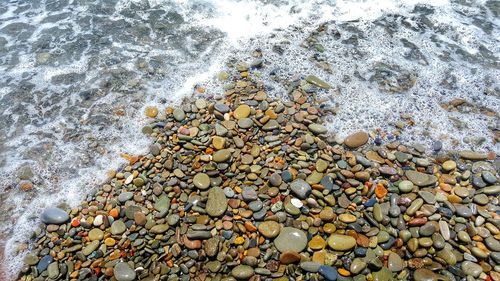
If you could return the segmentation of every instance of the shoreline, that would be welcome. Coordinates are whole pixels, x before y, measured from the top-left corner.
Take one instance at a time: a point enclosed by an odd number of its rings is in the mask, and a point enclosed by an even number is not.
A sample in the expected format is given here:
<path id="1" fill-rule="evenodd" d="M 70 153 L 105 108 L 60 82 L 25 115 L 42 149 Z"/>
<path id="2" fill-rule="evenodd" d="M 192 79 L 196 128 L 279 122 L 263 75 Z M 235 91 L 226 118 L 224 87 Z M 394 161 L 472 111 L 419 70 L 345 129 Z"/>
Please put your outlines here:
<path id="1" fill-rule="evenodd" d="M 368 276 L 375 280 L 387 280 L 394 277 L 433 280 L 461 274 L 496 280 L 500 277 L 499 221 L 496 212 L 500 190 L 493 160 L 498 160 L 494 153 L 459 152 L 455 155 L 426 156 L 421 147 L 405 146 L 397 142 L 377 146 L 366 132 L 359 132 L 346 138 L 342 146 L 329 139 L 327 129 L 322 125 L 323 109 L 315 100 L 314 87 L 328 89 L 328 84 L 314 76 L 307 77 L 290 92 L 290 102 L 267 97 L 263 83 L 253 81 L 249 67 L 243 64 L 220 100 L 189 99 L 178 108 L 166 108 L 165 120 L 157 108 L 149 107 L 145 114 L 154 121 L 142 131 L 156 139 L 146 156 L 123 155 L 130 163 L 98 189 L 92 200 L 72 210 L 53 209 L 41 215 L 46 224 L 36 238 L 34 250 L 26 258 L 18 280 L 42 280 L 36 276 L 58 280 L 96 277 L 121 281 L 134 280 L 154 280 L 167 277 L 188 280 L 195 276 L 199 280 L 265 279 L 288 280 L 288 276 L 295 278 L 337 280 L 364 280 L 362 276 Z"/>

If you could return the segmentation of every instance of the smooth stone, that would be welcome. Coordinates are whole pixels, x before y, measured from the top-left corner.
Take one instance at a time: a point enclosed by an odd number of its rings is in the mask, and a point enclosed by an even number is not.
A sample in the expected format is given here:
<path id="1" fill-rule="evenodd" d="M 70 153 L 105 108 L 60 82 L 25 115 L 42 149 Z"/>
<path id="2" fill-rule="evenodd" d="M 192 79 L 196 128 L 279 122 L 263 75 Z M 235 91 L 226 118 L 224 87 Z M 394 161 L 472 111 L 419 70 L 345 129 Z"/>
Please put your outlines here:
<path id="1" fill-rule="evenodd" d="M 500 243 L 495 237 L 491 236 L 489 236 L 484 240 L 487 247 L 489 249 L 492 251 L 496 252 L 500 252 Z"/>
<path id="2" fill-rule="evenodd" d="M 134 193 L 127 191 L 123 191 L 125 192 L 120 193 L 120 195 L 118 195 L 118 201 L 121 201 L 119 202 L 124 203 L 130 200 L 134 197 Z"/>
<path id="3" fill-rule="evenodd" d="M 299 253 L 305 249 L 307 245 L 308 240 L 306 235 L 303 231 L 296 228 L 290 227 L 284 227 L 274 241 L 275 246 L 280 252 L 284 252 L 293 251 Z"/>
<path id="4" fill-rule="evenodd" d="M 489 157 L 488 156 L 486 153 L 482 153 L 470 151 L 463 151 L 459 152 L 460 157 L 470 160 L 485 160 Z"/>
<path id="5" fill-rule="evenodd" d="M 457 215 L 462 217 L 467 218 L 471 217 L 473 215 L 472 211 L 469 207 L 462 205 L 457 205 L 455 206 L 456 210 L 456 213 Z"/>
<path id="6" fill-rule="evenodd" d="M 420 268 L 414 271 L 414 281 L 436 281 L 443 280 L 440 275 L 439 275 L 428 269 L 424 268 Z"/>
<path id="7" fill-rule="evenodd" d="M 276 120 L 272 119 L 270 120 L 261 128 L 265 131 L 271 131 L 276 129 L 279 128 L 280 125 L 279 124 Z"/>
<path id="8" fill-rule="evenodd" d="M 269 178 L 269 183 L 273 186 L 277 187 L 281 185 L 282 181 L 282 177 L 277 173 L 273 173 Z"/>
<path id="9" fill-rule="evenodd" d="M 289 185 L 290 189 L 295 196 L 300 199 L 305 199 L 308 197 L 312 190 L 311 186 L 307 182 L 302 179 L 296 179 Z"/>
<path id="10" fill-rule="evenodd" d="M 37 255 L 33 253 L 30 253 L 25 256 L 23 260 L 25 264 L 30 265 L 35 265 L 37 264 L 39 260 Z"/>
<path id="11" fill-rule="evenodd" d="M 411 192 L 413 189 L 413 183 L 411 181 L 405 180 L 400 182 L 399 183 L 398 187 L 400 192 L 406 193 Z"/>
<path id="12" fill-rule="evenodd" d="M 215 152 L 212 157 L 212 160 L 219 163 L 228 161 L 231 157 L 231 151 L 228 149 L 223 149 Z"/>
<path id="13" fill-rule="evenodd" d="M 87 256 L 89 255 L 99 247 L 100 243 L 98 240 L 94 240 L 87 244 L 81 251 L 83 255 Z"/>
<path id="14" fill-rule="evenodd" d="M 97 228 L 93 228 L 95 229 L 90 230 L 88 234 L 88 239 L 89 237 L 90 241 L 98 240 L 102 240 L 104 236 L 104 232 L 101 230 Z"/>
<path id="15" fill-rule="evenodd" d="M 251 109 L 248 105 L 244 104 L 243 104 L 241 105 L 240 105 L 234 110 L 233 115 L 236 119 L 239 119 L 246 118 L 250 115 Z"/>
<path id="16" fill-rule="evenodd" d="M 41 220 L 46 224 L 54 224 L 58 225 L 62 224 L 66 222 L 70 219 L 69 215 L 63 210 L 58 208 L 52 207 L 50 208 L 45 209 L 41 215 Z"/>
<path id="17" fill-rule="evenodd" d="M 393 252 L 392 251 L 389 255 L 388 260 L 388 269 L 393 272 L 397 272 L 402 271 L 404 267 L 404 263 L 400 256 L 397 254 Z"/>
<path id="18" fill-rule="evenodd" d="M 264 237 L 269 238 L 275 238 L 280 232 L 280 224 L 274 221 L 265 221 L 258 225 L 258 230 Z"/>
<path id="19" fill-rule="evenodd" d="M 349 271 L 355 275 L 360 273 L 366 268 L 367 264 L 364 260 L 359 258 L 355 258 L 352 262 L 349 268 Z"/>
<path id="20" fill-rule="evenodd" d="M 432 205 L 436 203 L 436 199 L 434 194 L 430 192 L 426 191 L 419 191 L 418 194 L 427 204 L 431 204 Z"/>
<path id="21" fill-rule="evenodd" d="M 169 210 L 170 208 L 170 200 L 167 195 L 164 195 L 160 196 L 154 205 L 154 207 L 158 212 L 163 213 Z"/>
<path id="22" fill-rule="evenodd" d="M 439 226 L 440 232 L 444 239 L 444 240 L 448 241 L 450 238 L 450 232 L 448 223 L 445 221 L 439 221 Z"/>
<path id="23" fill-rule="evenodd" d="M 466 261 L 462 262 L 461 268 L 466 275 L 469 275 L 474 277 L 475 278 L 479 277 L 479 276 L 482 272 L 483 271 L 481 266 L 473 262 L 469 261 Z"/>
<path id="24" fill-rule="evenodd" d="M 327 242 L 329 246 L 333 249 L 337 251 L 347 251 L 351 249 L 356 245 L 356 241 L 353 237 L 345 235 L 337 234 L 333 234 L 328 238 Z"/>
<path id="25" fill-rule="evenodd" d="M 373 281 L 387 281 L 392 280 L 392 272 L 385 267 L 381 267 L 383 268 L 381 270 L 376 272 L 372 272 Z"/>
<path id="26" fill-rule="evenodd" d="M 243 279 L 248 279 L 254 275 L 254 269 L 251 267 L 247 265 L 238 265 L 232 269 L 231 273 L 234 278 L 242 280 Z"/>
<path id="27" fill-rule="evenodd" d="M 125 232 L 127 228 L 125 224 L 122 220 L 117 220 L 113 222 L 111 226 L 111 233 L 114 235 L 120 235 Z"/>
<path id="28" fill-rule="evenodd" d="M 48 273 L 48 277 L 53 280 L 54 280 L 58 277 L 60 272 L 59 271 L 59 265 L 57 261 L 50 264 L 47 269 Z"/>
<path id="29" fill-rule="evenodd" d="M 184 120 L 186 115 L 185 116 L 185 112 L 180 108 L 175 108 L 173 112 L 173 116 L 176 121 L 180 122 Z"/>
<path id="30" fill-rule="evenodd" d="M 118 262 L 114 267 L 113 271 L 114 275 L 114 278 L 118 281 L 131 281 L 135 280 L 136 276 L 136 272 L 130 267 L 128 263 L 124 262 Z"/>
<path id="31" fill-rule="evenodd" d="M 451 160 L 447 160 L 449 161 L 445 161 L 442 165 L 442 166 L 445 171 L 449 171 L 454 170 L 457 166 L 456 162 Z"/>
<path id="32" fill-rule="evenodd" d="M 339 276 L 337 269 L 334 267 L 325 265 L 321 265 L 318 271 L 327 281 L 336 281 Z"/>
<path id="33" fill-rule="evenodd" d="M 153 226 L 150 230 L 150 232 L 156 234 L 161 234 L 166 232 L 170 227 L 168 224 L 161 224 Z"/>
<path id="34" fill-rule="evenodd" d="M 412 170 L 407 170 L 405 174 L 411 182 L 420 187 L 432 185 L 436 183 L 437 181 L 437 177 L 428 174 L 422 173 Z"/>
<path id="35" fill-rule="evenodd" d="M 474 202 L 480 205 L 485 205 L 489 203 L 489 199 L 487 195 L 485 194 L 478 194 L 474 196 L 473 199 Z"/>
<path id="36" fill-rule="evenodd" d="M 252 127 L 253 126 L 253 122 L 252 119 L 248 118 L 243 118 L 238 121 L 238 126 L 243 129 L 247 129 Z"/>
<path id="37" fill-rule="evenodd" d="M 203 190 L 207 189 L 210 185 L 210 179 L 208 175 L 204 173 L 197 173 L 193 178 L 193 184 L 199 189 Z"/>
<path id="38" fill-rule="evenodd" d="M 331 85 L 317 77 L 318 76 L 313 75 L 309 75 L 306 77 L 306 81 L 318 87 L 325 89 L 331 89 L 332 87 Z"/>
<path id="39" fill-rule="evenodd" d="M 438 257 L 444 260 L 448 265 L 452 266 L 456 264 L 457 262 L 456 256 L 454 255 L 452 251 L 446 248 L 445 248 L 438 252 L 437 253 L 437 257 Z"/>
<path id="40" fill-rule="evenodd" d="M 496 176 L 492 173 L 488 171 L 485 171 L 481 174 L 484 181 L 489 184 L 494 184 L 498 181 L 497 180 Z"/>
<path id="41" fill-rule="evenodd" d="M 49 265 L 50 264 L 54 261 L 53 260 L 52 256 L 48 255 L 46 255 L 41 258 L 36 267 L 38 271 L 39 272 L 41 273 L 47 269 Z M 97 240 L 96 242 L 98 243 Z"/>
<path id="42" fill-rule="evenodd" d="M 223 215 L 226 210 L 228 205 L 227 203 L 227 199 L 223 190 L 219 187 L 212 187 L 209 191 L 208 195 L 208 199 L 206 205 L 206 211 L 209 216 L 216 217 Z"/>
<path id="43" fill-rule="evenodd" d="M 301 269 L 307 272 L 311 272 L 314 273 L 318 272 L 320 267 L 321 267 L 321 264 L 317 262 L 309 261 L 303 261 L 305 262 L 301 262 L 300 265 Z"/>
<path id="44" fill-rule="evenodd" d="M 309 130 L 315 134 L 323 134 L 327 132 L 327 128 L 324 126 L 319 124 L 313 123 L 308 126 Z"/>
<path id="45" fill-rule="evenodd" d="M 215 103 L 214 106 L 215 110 L 219 111 L 221 113 L 228 113 L 230 111 L 230 107 L 229 109 L 228 105 L 221 103 Z"/>
<path id="46" fill-rule="evenodd" d="M 369 137 L 367 133 L 362 131 L 359 131 L 346 137 L 344 141 L 344 144 L 350 148 L 356 148 L 361 146 L 367 143 L 368 141 L 368 137 Z"/>

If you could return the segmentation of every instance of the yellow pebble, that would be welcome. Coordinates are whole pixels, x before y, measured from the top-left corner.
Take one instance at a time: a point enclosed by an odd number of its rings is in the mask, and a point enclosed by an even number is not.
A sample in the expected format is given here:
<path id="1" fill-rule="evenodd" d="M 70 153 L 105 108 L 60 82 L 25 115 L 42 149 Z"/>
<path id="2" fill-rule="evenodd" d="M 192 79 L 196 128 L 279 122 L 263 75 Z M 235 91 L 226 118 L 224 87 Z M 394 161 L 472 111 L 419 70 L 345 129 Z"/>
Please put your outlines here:
<path id="1" fill-rule="evenodd" d="M 236 245 L 240 245 L 244 243 L 245 241 L 246 240 L 242 237 L 240 236 L 236 238 L 234 242 Z"/>
<path id="2" fill-rule="evenodd" d="M 106 246 L 114 246 L 116 241 L 114 240 L 116 239 L 110 238 L 106 238 L 104 242 Z"/>
<path id="3" fill-rule="evenodd" d="M 156 117 L 158 114 L 158 109 L 156 107 L 152 106 L 148 106 L 147 108 L 146 106 L 145 112 L 146 116 L 152 118 Z"/>

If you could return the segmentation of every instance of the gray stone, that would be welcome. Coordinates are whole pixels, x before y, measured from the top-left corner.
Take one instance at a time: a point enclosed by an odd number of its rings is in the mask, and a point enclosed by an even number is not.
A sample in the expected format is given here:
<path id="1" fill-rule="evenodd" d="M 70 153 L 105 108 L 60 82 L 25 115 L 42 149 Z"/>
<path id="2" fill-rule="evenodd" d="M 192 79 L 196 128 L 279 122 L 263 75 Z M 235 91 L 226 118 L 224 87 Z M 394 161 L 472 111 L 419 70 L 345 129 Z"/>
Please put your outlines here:
<path id="1" fill-rule="evenodd" d="M 311 187 L 307 182 L 302 179 L 297 179 L 290 183 L 290 188 L 292 192 L 297 198 L 302 199 L 306 199 L 312 191 Z"/>
<path id="2" fill-rule="evenodd" d="M 306 234 L 301 230 L 296 228 L 290 227 L 284 227 L 274 241 L 276 248 L 281 252 L 294 251 L 299 253 L 305 249 L 307 245 L 308 240 Z"/>
<path id="3" fill-rule="evenodd" d="M 425 186 L 433 185 L 437 182 L 437 178 L 433 175 L 426 174 L 411 170 L 407 170 L 405 174 L 411 182 L 420 187 Z"/>
<path id="4" fill-rule="evenodd" d="M 207 214 L 213 217 L 218 217 L 222 215 L 223 215 L 227 208 L 227 199 L 223 190 L 219 187 L 212 187 L 209 192 L 208 195 L 208 199 L 206 205 L 206 210 Z"/>
<path id="5" fill-rule="evenodd" d="M 128 263 L 124 262 L 118 262 L 114 267 L 114 271 L 113 269 L 115 279 L 118 281 L 131 281 L 135 280 L 136 276 L 136 272 L 130 267 Z"/>
<path id="6" fill-rule="evenodd" d="M 42 223 L 43 222 L 47 224 L 54 224 L 58 225 L 62 224 L 66 222 L 70 219 L 69 215 L 63 210 L 58 208 L 52 207 L 44 210 L 41 216 Z"/>

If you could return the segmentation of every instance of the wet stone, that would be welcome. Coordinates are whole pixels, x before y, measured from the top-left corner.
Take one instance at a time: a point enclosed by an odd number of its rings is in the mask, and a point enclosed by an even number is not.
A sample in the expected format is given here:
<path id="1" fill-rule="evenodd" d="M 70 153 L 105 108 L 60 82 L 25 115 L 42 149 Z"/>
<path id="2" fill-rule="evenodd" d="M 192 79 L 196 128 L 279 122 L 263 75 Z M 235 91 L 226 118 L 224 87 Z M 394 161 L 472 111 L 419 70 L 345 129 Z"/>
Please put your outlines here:
<path id="1" fill-rule="evenodd" d="M 193 179 L 193 184 L 199 189 L 203 190 L 207 189 L 210 185 L 210 179 L 208 175 L 204 173 L 199 173 L 195 175 Z"/>
<path id="2" fill-rule="evenodd" d="M 135 280 L 136 276 L 136 274 L 134 270 L 130 267 L 128 263 L 124 262 L 120 262 L 115 265 L 113 270 L 115 279 L 118 281 L 131 281 Z"/>
<path id="3" fill-rule="evenodd" d="M 57 208 L 48 208 L 43 211 L 43 212 L 41 216 L 41 219 L 44 223 L 49 224 L 54 224 L 59 225 L 64 223 L 68 221 L 70 217 L 69 216 L 64 210 Z"/>
<path id="4" fill-rule="evenodd" d="M 213 217 L 217 217 L 223 215 L 226 210 L 228 205 L 227 204 L 227 199 L 223 190 L 219 187 L 212 187 L 209 192 L 208 194 L 208 198 L 206 206 L 206 210 L 207 214 Z"/>
<path id="5" fill-rule="evenodd" d="M 312 190 L 310 185 L 305 181 L 301 179 L 295 179 L 290 185 L 291 192 L 300 199 L 305 199 L 308 197 Z"/>
<path id="6" fill-rule="evenodd" d="M 285 227 L 280 231 L 279 236 L 275 238 L 274 243 L 276 247 L 280 252 L 284 252 L 293 251 L 299 253 L 306 248 L 308 240 L 306 234 L 301 230 L 291 227 Z"/>

